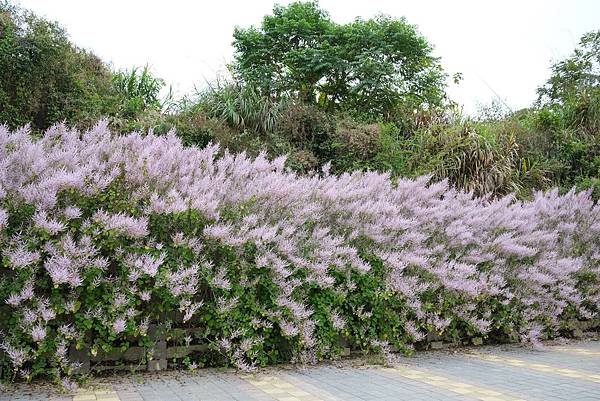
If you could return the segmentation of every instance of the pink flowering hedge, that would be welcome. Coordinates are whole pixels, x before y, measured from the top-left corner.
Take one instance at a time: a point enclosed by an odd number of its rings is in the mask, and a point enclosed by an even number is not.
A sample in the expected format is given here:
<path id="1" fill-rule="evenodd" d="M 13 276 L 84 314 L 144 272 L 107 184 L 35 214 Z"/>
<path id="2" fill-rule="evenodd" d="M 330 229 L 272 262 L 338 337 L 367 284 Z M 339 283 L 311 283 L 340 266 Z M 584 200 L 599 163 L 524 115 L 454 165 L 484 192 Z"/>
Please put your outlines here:
<path id="1" fill-rule="evenodd" d="M 510 197 L 497 200 L 477 199 L 448 188 L 445 182 L 429 185 L 427 177 L 393 183 L 386 174 L 363 172 L 333 176 L 325 169 L 321 175 L 299 176 L 284 169 L 284 159 L 249 158 L 244 155 L 219 154 L 216 145 L 201 149 L 184 147 L 175 135 L 146 135 L 112 136 L 103 122 L 84 134 L 58 125 L 37 139 L 26 130 L 12 132 L 0 127 L 0 292 L 1 360 L 5 378 L 31 378 L 42 373 L 67 383 L 77 366 L 68 356 L 69 347 L 88 349 L 92 355 L 139 345 L 152 347 L 148 326 L 157 324 L 171 330 L 184 327 L 200 328 L 184 344 L 206 344 L 209 350 L 180 361 L 191 367 L 224 362 L 245 369 L 285 360 L 311 362 L 340 355 L 342 337 L 355 349 L 386 352 L 393 347 L 406 352 L 432 332 L 460 341 L 478 336 L 498 342 L 516 337 L 527 343 L 567 333 L 573 320 L 597 319 L 600 300 L 600 206 L 592 204 L 588 193 L 538 193 L 531 202 L 519 202 Z"/>

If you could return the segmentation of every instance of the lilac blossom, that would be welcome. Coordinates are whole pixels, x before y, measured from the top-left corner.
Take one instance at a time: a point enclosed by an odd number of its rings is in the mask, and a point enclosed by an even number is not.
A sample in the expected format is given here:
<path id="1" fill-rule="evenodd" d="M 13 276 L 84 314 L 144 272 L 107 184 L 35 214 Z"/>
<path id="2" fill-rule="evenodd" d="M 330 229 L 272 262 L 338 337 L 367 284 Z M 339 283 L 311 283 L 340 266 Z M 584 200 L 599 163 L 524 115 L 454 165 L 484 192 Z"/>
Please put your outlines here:
<path id="1" fill-rule="evenodd" d="M 126 319 L 122 318 L 123 317 L 118 317 L 113 323 L 112 328 L 115 333 L 118 334 L 124 331 L 125 331 L 127 322 Z"/>
<path id="2" fill-rule="evenodd" d="M 39 342 L 44 340 L 46 336 L 46 328 L 40 325 L 37 325 L 32 327 L 31 331 L 31 335 L 32 339 L 36 342 Z"/>
<path id="3" fill-rule="evenodd" d="M 376 295 L 396 305 L 404 328 L 395 340 L 408 344 L 424 340 L 425 330 L 445 331 L 453 325 L 484 333 L 489 332 L 497 304 L 505 305 L 514 313 L 514 330 L 524 342 L 538 344 L 543 335 L 557 335 L 566 318 L 597 319 L 600 305 L 600 251 L 600 207 L 591 200 L 589 192 L 539 192 L 529 201 L 517 201 L 513 195 L 501 199 L 477 198 L 426 177 L 391 181 L 389 174 L 357 171 L 337 176 L 324 165 L 322 174 L 299 176 L 284 169 L 285 157 L 270 162 L 264 154 L 252 159 L 244 154 L 233 154 L 212 144 L 202 149 L 184 146 L 175 135 L 111 135 L 104 121 L 84 134 L 57 125 L 37 139 L 26 130 L 14 131 L 0 127 L 0 230 L 7 225 L 15 204 L 28 204 L 36 212 L 21 223 L 22 233 L 11 236 L 2 230 L 6 244 L 3 252 L 13 275 L 41 278 L 55 287 L 52 300 L 39 297 L 47 290 L 33 280 L 18 280 L 3 297 L 19 324 L 40 340 L 45 323 L 56 319 L 56 326 L 73 321 L 78 312 L 120 335 L 131 321 L 142 335 L 147 333 L 149 321 L 146 311 L 149 300 L 179 305 L 180 323 L 190 322 L 205 302 L 230 324 L 230 312 L 259 286 L 268 287 L 271 301 L 252 312 L 247 321 L 258 334 L 250 338 L 242 325 L 226 328 L 231 336 L 220 335 L 229 358 L 243 370 L 254 364 L 246 353 L 264 332 L 277 332 L 299 343 L 295 361 L 318 360 L 327 351 L 318 330 L 344 332 L 351 318 L 366 326 L 371 323 L 376 306 L 361 297 L 362 306 L 355 307 L 363 276 L 383 281 Z M 108 187 L 127 195 L 124 204 L 99 207 L 93 201 Z M 150 221 L 173 217 L 187 220 L 171 232 L 151 233 Z M 114 301 L 95 305 L 85 304 L 84 290 L 89 287 L 112 294 Z M 330 312 L 312 313 L 314 294 L 352 303 L 331 305 Z M 65 342 L 62 353 L 80 332 L 65 328 L 56 334 Z M 386 355 L 391 347 L 379 338 L 368 338 L 369 344 Z M 10 347 L 9 357 L 20 366 L 25 363 L 26 353 Z M 105 236 L 117 233 L 117 248 L 101 249 Z M 350 310 L 355 316 L 340 316 L 341 310 Z M 76 195 L 65 200 L 65 189 Z M 255 254 L 246 258 L 249 244 Z M 331 324 L 319 324 L 315 315 Z M 582 273 L 594 279 L 581 281 Z M 134 307 L 136 297 L 145 302 Z"/>
<path id="4" fill-rule="evenodd" d="M 97 221 L 104 225 L 107 230 L 113 230 L 120 234 L 124 235 L 130 238 L 135 239 L 146 237 L 148 234 L 148 227 L 147 229 L 148 222 L 146 218 L 137 218 L 121 213 L 111 215 L 103 211 L 99 211 L 92 217 Z"/>
<path id="5" fill-rule="evenodd" d="M 63 337 L 68 339 L 77 337 L 77 331 L 69 324 L 64 324 L 66 325 L 61 325 L 58 330 L 58 331 Z"/>
<path id="6" fill-rule="evenodd" d="M 19 372 L 19 376 L 23 379 L 29 381 L 31 377 L 31 370 L 29 369 L 20 369 Z"/>
<path id="7" fill-rule="evenodd" d="M 67 377 L 63 377 L 60 382 L 63 389 L 67 392 L 73 392 L 78 389 L 78 386 L 76 382 L 71 380 Z"/>
<path id="8" fill-rule="evenodd" d="M 46 300 L 41 300 L 38 305 L 38 311 L 40 318 L 46 322 L 47 322 L 54 319 L 56 316 L 56 312 L 49 306 L 49 302 Z"/>
<path id="9" fill-rule="evenodd" d="M 29 251 L 22 245 L 14 249 L 10 250 L 5 253 L 8 257 L 12 268 L 16 269 L 20 269 L 28 266 L 32 264 L 37 263 L 40 259 L 40 253 L 36 251 L 32 252 Z"/>
<path id="10" fill-rule="evenodd" d="M 63 210 L 63 214 L 66 219 L 68 220 L 79 219 L 82 215 L 82 211 L 78 207 L 72 206 L 68 206 Z"/>
<path id="11" fill-rule="evenodd" d="M 222 269 L 213 277 L 212 282 L 213 286 L 217 288 L 228 290 L 231 288 L 231 282 L 225 277 L 227 272 L 223 269 Z"/>
<path id="12" fill-rule="evenodd" d="M 166 254 L 162 253 L 156 258 L 147 254 L 137 255 L 131 255 L 128 257 L 126 262 L 131 269 L 130 281 L 136 281 L 140 274 L 145 274 L 151 277 L 156 276 L 160 267 L 165 260 Z"/>
<path id="13" fill-rule="evenodd" d="M 226 299 L 225 297 L 219 297 L 216 302 L 218 311 L 222 314 L 226 314 L 230 311 L 236 306 L 238 302 L 238 298 L 234 297 L 230 299 Z"/>
<path id="14" fill-rule="evenodd" d="M 202 307 L 202 303 L 193 303 L 188 306 L 184 307 L 184 311 L 183 322 L 186 322 L 190 320 L 196 311 Z"/>
<path id="15" fill-rule="evenodd" d="M 147 316 L 143 318 L 138 326 L 138 328 L 139 332 L 143 335 L 146 335 L 148 331 L 149 325 L 150 320 L 148 316 Z"/>
<path id="16" fill-rule="evenodd" d="M 21 296 L 17 294 L 12 294 L 6 299 L 6 303 L 14 307 L 18 306 L 21 304 L 22 300 Z"/>
<path id="17" fill-rule="evenodd" d="M 13 367 L 18 368 L 22 366 L 28 359 L 27 353 L 24 350 L 16 348 L 8 343 L 4 342 L 0 344 L 0 348 L 7 354 L 12 363 Z"/>
<path id="18" fill-rule="evenodd" d="M 44 267 L 47 271 L 51 279 L 55 286 L 62 284 L 68 284 L 72 287 L 78 287 L 83 283 L 76 265 L 74 264 L 72 259 L 65 256 L 58 255 L 60 256 L 52 256 L 44 265 Z"/>
<path id="19" fill-rule="evenodd" d="M 297 335 L 298 335 L 299 331 L 298 327 L 291 322 L 284 320 L 283 320 L 279 322 L 279 325 L 281 329 L 283 335 L 287 337 L 293 337 Z"/>
<path id="20" fill-rule="evenodd" d="M 46 211 L 37 211 L 32 218 L 32 220 L 35 226 L 40 229 L 46 231 L 52 235 L 55 235 L 65 230 L 66 226 L 59 221 L 54 219 L 48 218 Z"/>
<path id="21" fill-rule="evenodd" d="M 56 358 L 62 363 L 60 364 L 65 364 L 68 360 L 67 356 L 68 352 L 68 344 L 66 340 L 64 339 L 60 339 L 57 345 L 55 353 Z"/>
<path id="22" fill-rule="evenodd" d="M 337 312 L 335 312 L 331 314 L 332 325 L 336 328 L 336 329 L 341 330 L 346 327 L 346 322 L 344 318 L 340 316 Z"/>
<path id="23" fill-rule="evenodd" d="M 0 208 L 0 230 L 4 229 L 8 224 L 8 220 L 9 216 L 8 212 L 4 209 Z"/>

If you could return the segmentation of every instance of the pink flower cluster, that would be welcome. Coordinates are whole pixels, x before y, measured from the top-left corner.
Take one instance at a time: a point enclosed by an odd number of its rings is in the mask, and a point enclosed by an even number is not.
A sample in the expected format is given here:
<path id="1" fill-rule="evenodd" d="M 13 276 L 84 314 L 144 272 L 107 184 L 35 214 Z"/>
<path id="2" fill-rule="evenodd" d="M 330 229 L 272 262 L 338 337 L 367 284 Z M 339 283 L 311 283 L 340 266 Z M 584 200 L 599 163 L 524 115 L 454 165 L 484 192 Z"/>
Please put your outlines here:
<path id="1" fill-rule="evenodd" d="M 179 301 L 179 311 L 186 321 L 209 303 L 226 315 L 240 303 L 232 287 L 254 288 L 258 282 L 244 275 L 233 277 L 226 261 L 212 260 L 203 250 L 214 243 L 241 254 L 250 242 L 255 248 L 252 262 L 241 257 L 236 269 L 260 269 L 276 289 L 273 305 L 265 305 L 265 313 L 252 319 L 256 327 L 276 324 L 283 337 L 300 338 L 309 358 L 318 346 L 317 323 L 309 298 L 314 291 L 331 291 L 343 298 L 362 291 L 355 277 L 372 274 L 374 262 L 383 266 L 384 294 L 407 306 L 402 314 L 407 335 L 419 342 L 429 331 L 443 331 L 457 321 L 484 335 L 494 328 L 497 309 L 504 306 L 520 317 L 514 331 L 525 341 L 537 341 L 544 331 L 557 333 L 568 318 L 597 319 L 600 302 L 600 206 L 593 204 L 588 193 L 539 193 L 529 202 L 516 201 L 511 195 L 498 200 L 479 198 L 453 190 L 444 182 L 430 183 L 430 177 L 393 182 L 387 174 L 360 171 L 335 177 L 327 172 L 302 177 L 286 170 L 284 157 L 269 161 L 264 154 L 252 160 L 243 154 L 231 154 L 212 145 L 203 149 L 184 147 L 174 133 L 163 136 L 132 134 L 115 137 L 102 122 L 85 134 L 59 126 L 49 129 L 41 139 L 34 139 L 26 129 L 13 132 L 0 127 L 0 228 L 2 232 L 2 251 L 15 275 L 25 268 L 45 274 L 56 288 L 63 288 L 65 300 L 79 296 L 82 285 L 109 283 L 115 294 L 127 294 L 126 298 L 105 308 L 85 304 L 78 312 L 104 322 L 108 331 L 117 334 L 149 322 L 143 311 L 135 309 L 134 297 L 149 302 L 153 291 L 163 290 Z M 171 231 L 169 249 L 189 247 L 193 261 L 169 261 L 148 223 L 155 217 L 192 212 L 202 215 L 208 223 L 195 238 Z M 57 309 L 32 282 L 27 282 L 6 300 L 25 321 L 24 311 L 30 313 L 28 326 L 33 340 L 40 343 L 47 336 L 49 320 L 42 317 L 44 308 Z M 126 195 L 134 214 L 87 208 L 64 200 L 63 193 L 75 193 L 82 199 L 94 199 L 114 187 Z M 139 251 L 117 250 L 108 254 L 97 248 L 94 237 L 110 231 L 127 238 Z M 346 329 L 350 321 L 372 318 L 367 304 L 349 314 L 332 306 L 327 319 L 336 330 Z M 10 231 L 11 218 L 25 204 L 33 209 L 30 219 Z M 47 239 L 39 250 L 22 235 L 30 229 Z M 122 278 L 102 272 L 118 263 L 128 273 Z M 25 358 L 7 342 L 4 347 L 18 366 Z M 241 366 L 252 364 L 238 348 L 232 353 Z M 253 344 L 255 340 L 228 338 L 227 343 Z M 97 272 L 93 283 L 84 283 L 89 271 Z M 220 296 L 207 298 L 206 288 L 211 288 Z M 69 229 L 77 224 L 81 233 L 74 237 Z M 387 349 L 379 338 L 371 341 Z"/>

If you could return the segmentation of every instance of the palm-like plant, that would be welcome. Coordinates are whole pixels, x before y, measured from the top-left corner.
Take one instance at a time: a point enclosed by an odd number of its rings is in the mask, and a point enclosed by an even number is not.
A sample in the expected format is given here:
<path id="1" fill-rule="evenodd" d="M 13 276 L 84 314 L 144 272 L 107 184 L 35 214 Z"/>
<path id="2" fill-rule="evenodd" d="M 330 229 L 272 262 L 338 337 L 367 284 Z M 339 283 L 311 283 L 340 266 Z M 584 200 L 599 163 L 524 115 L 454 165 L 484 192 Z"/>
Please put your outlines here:
<path id="1" fill-rule="evenodd" d="M 123 99 L 123 114 L 127 117 L 133 117 L 147 110 L 153 110 L 157 111 L 162 110 L 165 105 L 167 105 L 172 98 L 171 90 L 163 100 L 159 97 L 161 91 L 165 85 L 165 81 L 163 79 L 153 76 L 147 65 L 143 69 L 135 68 L 128 70 L 116 72 L 113 78 L 113 84 L 118 94 Z"/>
<path id="2" fill-rule="evenodd" d="M 457 134 L 441 138 L 443 149 L 438 156 L 437 166 L 434 171 L 434 176 L 439 179 L 447 178 L 451 184 L 463 190 L 471 191 L 476 195 L 490 194 L 496 196 L 519 191 L 520 186 L 515 174 L 519 159 L 518 144 L 513 136 L 496 136 L 492 138 L 488 138 L 466 124 Z"/>
<path id="3" fill-rule="evenodd" d="M 220 119 L 232 127 L 242 131 L 247 129 L 260 133 L 268 133 L 272 132 L 276 122 L 281 115 L 291 105 L 291 99 L 286 97 L 275 99 L 263 96 L 254 88 L 250 86 L 243 86 L 236 83 L 216 81 L 218 82 L 199 94 L 200 99 L 199 105 L 211 115 Z"/>

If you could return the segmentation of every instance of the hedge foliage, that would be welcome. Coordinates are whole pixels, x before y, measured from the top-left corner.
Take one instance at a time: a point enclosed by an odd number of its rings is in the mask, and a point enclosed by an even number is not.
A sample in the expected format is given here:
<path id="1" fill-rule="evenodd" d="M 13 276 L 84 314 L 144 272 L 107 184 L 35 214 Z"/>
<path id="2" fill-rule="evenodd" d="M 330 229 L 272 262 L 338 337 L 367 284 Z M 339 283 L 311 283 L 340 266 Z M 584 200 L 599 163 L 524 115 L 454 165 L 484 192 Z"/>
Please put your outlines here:
<path id="1" fill-rule="evenodd" d="M 531 199 L 536 191 L 559 187 L 562 194 L 576 186 L 579 190 L 592 189 L 592 199 L 600 200 L 600 31 L 585 33 L 571 56 L 552 64 L 550 78 L 538 88 L 539 99 L 529 108 L 513 112 L 497 102 L 474 116 L 465 116 L 445 92 L 447 80 L 439 60 L 432 56 L 432 44 L 404 19 L 381 16 L 367 20 L 359 18 L 348 24 L 336 24 L 316 2 L 293 2 L 285 6 L 276 6 L 259 27 L 237 28 L 233 33 L 235 52 L 228 79 L 215 79 L 203 89 L 177 100 L 165 88 L 166 83 L 146 67 L 117 71 L 91 53 L 75 46 L 61 26 L 16 6 L 12 0 L 0 0 L 0 123 L 16 129 L 28 124 L 38 133 L 61 121 L 87 130 L 101 118 L 109 118 L 111 130 L 125 134 L 134 131 L 165 134 L 174 128 L 186 145 L 206 146 L 210 141 L 234 152 L 244 151 L 253 158 L 265 149 L 269 159 L 287 155 L 287 166 L 302 174 L 318 171 L 324 163 L 331 162 L 332 175 L 357 170 L 389 171 L 393 178 L 416 178 L 427 173 L 439 180 L 447 178 L 450 186 L 479 195 L 490 194 L 498 198 L 514 192 L 519 199 Z M 461 74 L 455 74 L 453 83 L 460 83 Z"/>
<path id="2" fill-rule="evenodd" d="M 312 362 L 339 355 L 341 336 L 357 349 L 387 352 L 392 346 L 408 352 L 430 333 L 443 333 L 459 340 L 482 336 L 494 340 L 518 339 L 531 343 L 563 333 L 572 319 L 598 319 L 600 300 L 600 207 L 591 201 L 589 192 L 539 193 L 526 203 L 509 196 L 497 200 L 452 190 L 445 181 L 432 183 L 429 176 L 394 183 L 387 174 L 363 171 L 331 176 L 326 165 L 321 174 L 299 175 L 286 169 L 284 157 L 269 161 L 264 154 L 252 159 L 243 154 L 218 153 L 218 146 L 185 147 L 174 133 L 162 136 L 137 134 L 112 135 L 103 121 L 83 134 L 59 125 L 37 138 L 26 129 L 13 131 L 0 127 L 0 291 L 1 361 L 6 380 L 48 375 L 68 386 L 77 366 L 68 357 L 68 348 L 88 346 L 92 355 L 140 344 L 152 348 L 147 332 L 150 324 L 160 324 L 170 330 L 180 327 L 202 328 L 184 343 L 207 344 L 210 350 L 183 361 L 191 367 L 227 362 L 245 370 L 281 361 Z"/>

